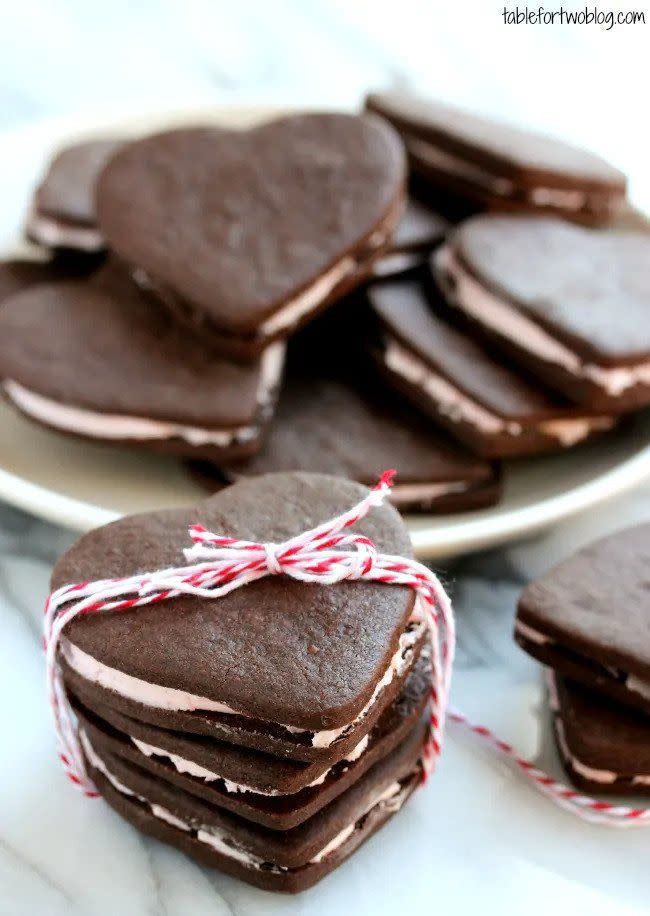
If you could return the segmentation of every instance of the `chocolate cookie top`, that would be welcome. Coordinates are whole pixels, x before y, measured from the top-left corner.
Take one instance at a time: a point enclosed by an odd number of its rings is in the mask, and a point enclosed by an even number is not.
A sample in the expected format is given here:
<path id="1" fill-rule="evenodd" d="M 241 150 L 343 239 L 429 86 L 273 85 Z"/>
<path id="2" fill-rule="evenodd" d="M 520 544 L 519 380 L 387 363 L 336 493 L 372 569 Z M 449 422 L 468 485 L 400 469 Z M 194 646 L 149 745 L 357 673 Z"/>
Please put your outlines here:
<path id="1" fill-rule="evenodd" d="M 0 377 L 14 380 L 34 392 L 61 403 L 100 412 L 182 422 L 210 427 L 237 426 L 255 421 L 261 410 L 259 395 L 265 357 L 252 364 L 237 365 L 218 358 L 204 340 L 178 325 L 111 264 L 91 280 L 37 286 L 10 297 L 0 311 Z"/>
<path id="2" fill-rule="evenodd" d="M 106 665 L 146 681 L 218 700 L 256 718 L 308 728 L 337 727 L 352 720 L 370 699 L 375 685 L 387 668 L 413 606 L 413 593 L 407 588 L 351 581 L 331 586 L 301 583 L 284 576 L 273 576 L 248 585 L 216 600 L 183 597 L 121 614 L 91 615 L 75 619 L 64 632 L 72 643 Z M 348 509 L 368 491 L 358 484 L 321 474 L 273 474 L 235 484 L 193 509 L 164 511 L 125 518 L 85 535 L 56 564 L 52 578 L 52 588 L 82 580 L 126 575 L 182 563 L 190 523 L 201 523 L 212 531 L 251 540 L 280 542 Z M 373 511 L 354 528 L 374 540 L 380 550 L 402 555 L 410 554 L 409 537 L 398 513 L 387 504 Z"/>
<path id="3" fill-rule="evenodd" d="M 350 381 L 333 379 L 330 374 L 315 375 L 293 372 L 289 377 L 281 394 L 274 422 L 261 452 L 251 458 L 225 469 L 225 474 L 233 479 L 273 471 L 308 470 L 340 475 L 367 484 L 374 483 L 385 468 L 392 465 L 400 471 L 396 484 L 459 481 L 474 483 L 490 480 L 494 475 L 490 464 L 457 447 L 439 429 L 379 386 L 355 387 Z"/>
<path id="4" fill-rule="evenodd" d="M 453 325 L 433 293 L 428 295 L 419 280 L 397 280 L 373 285 L 366 291 L 372 309 L 390 335 L 445 377 L 466 394 L 495 411 L 499 415 L 514 419 L 527 419 L 533 417 L 556 416 L 563 402 L 529 383 L 525 377 L 509 368 L 504 361 L 500 361 L 461 329 Z"/>
<path id="5" fill-rule="evenodd" d="M 379 119 L 339 114 L 307 114 L 285 117 L 245 131 L 200 128 L 179 130 L 150 137 L 127 145 L 114 156 L 98 181 L 97 202 L 100 226 L 111 247 L 133 266 L 137 266 L 208 316 L 214 325 L 232 333 L 254 333 L 262 322 L 347 255 L 364 251 L 369 238 L 401 199 L 406 168 L 402 146 L 394 131 Z"/>
<path id="6" fill-rule="evenodd" d="M 367 108 L 383 116 L 407 137 L 415 137 L 427 140 L 467 159 L 488 166 L 500 174 L 528 184 L 550 181 L 557 187 L 569 182 L 573 187 L 577 182 L 585 188 L 609 186 L 617 190 L 625 190 L 625 176 L 599 156 L 552 137 L 526 130 L 438 102 L 399 92 L 369 94 L 366 103 Z"/>
<path id="7" fill-rule="evenodd" d="M 650 579 L 648 572 L 650 561 L 650 525 L 642 525 L 607 537 L 587 547 L 554 568 L 548 574 L 525 589 L 519 601 L 518 618 L 522 623 L 544 635 L 597 661 L 650 677 Z"/>
<path id="8" fill-rule="evenodd" d="M 549 218 L 485 215 L 468 220 L 455 231 L 451 244 L 463 263 L 482 283 L 507 299 L 509 305 L 521 310 L 552 331 L 579 353 L 605 364 L 633 362 L 646 355 L 650 358 L 650 234 L 594 231 Z"/>
<path id="9" fill-rule="evenodd" d="M 35 209 L 39 212 L 67 222 L 91 226 L 95 225 L 96 219 L 94 198 L 96 178 L 110 157 L 121 146 L 121 141 L 105 139 L 85 142 L 66 147 L 51 162 L 45 175 L 34 196 Z"/>

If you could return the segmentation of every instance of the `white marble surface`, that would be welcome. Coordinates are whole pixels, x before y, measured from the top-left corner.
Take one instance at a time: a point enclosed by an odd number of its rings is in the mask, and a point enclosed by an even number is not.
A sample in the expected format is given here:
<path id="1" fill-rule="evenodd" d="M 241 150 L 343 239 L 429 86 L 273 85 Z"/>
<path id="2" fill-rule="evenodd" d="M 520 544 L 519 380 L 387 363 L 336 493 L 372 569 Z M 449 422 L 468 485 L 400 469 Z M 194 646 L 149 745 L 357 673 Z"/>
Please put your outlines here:
<path id="1" fill-rule="evenodd" d="M 433 913 L 529 913 L 563 912 L 599 914 L 647 912 L 647 833 L 613 833 L 576 823 L 535 795 L 495 759 L 452 730 L 440 772 L 399 817 L 321 887 L 295 899 L 276 898 L 199 867 L 170 849 L 140 836 L 99 802 L 86 801 L 73 792 L 58 768 L 43 687 L 39 626 L 51 562 L 71 542 L 70 534 L 0 506 L 0 914 L 113 914 L 163 916 L 218 914 Z M 647 80 L 647 26 L 602 31 L 596 28 L 503 27 L 498 3 L 472 2 L 277 2 L 148 2 L 101 5 L 74 0 L 3 3 L 0 33 L 0 127 L 11 128 L 54 115 L 161 103 L 194 105 L 209 100 L 246 100 L 352 105 L 369 85 L 410 83 L 435 94 L 554 131 L 599 149 L 632 174 L 635 197 L 650 206 L 650 179 L 638 126 Z M 460 649 L 454 689 L 456 703 L 534 753 L 538 744 L 538 669 L 512 645 L 510 630 L 515 599 L 523 583 L 598 533 L 650 518 L 650 486 L 528 542 L 456 562 L 446 572 L 458 610 Z"/>

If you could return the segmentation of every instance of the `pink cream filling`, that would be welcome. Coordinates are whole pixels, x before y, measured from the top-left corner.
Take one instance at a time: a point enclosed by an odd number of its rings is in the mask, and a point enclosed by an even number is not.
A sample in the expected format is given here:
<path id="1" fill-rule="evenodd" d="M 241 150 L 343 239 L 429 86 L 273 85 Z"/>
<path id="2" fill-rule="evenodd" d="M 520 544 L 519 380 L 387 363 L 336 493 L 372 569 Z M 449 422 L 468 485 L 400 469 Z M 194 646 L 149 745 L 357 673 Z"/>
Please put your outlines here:
<path id="1" fill-rule="evenodd" d="M 448 245 L 439 249 L 435 256 L 436 271 L 451 294 L 451 302 L 482 325 L 518 346 L 530 352 L 543 361 L 555 364 L 577 378 L 584 378 L 599 387 L 609 396 L 617 397 L 636 384 L 650 385 L 650 360 L 645 360 L 633 366 L 611 368 L 585 362 L 575 353 L 528 317 L 485 287 L 466 270 Z"/>

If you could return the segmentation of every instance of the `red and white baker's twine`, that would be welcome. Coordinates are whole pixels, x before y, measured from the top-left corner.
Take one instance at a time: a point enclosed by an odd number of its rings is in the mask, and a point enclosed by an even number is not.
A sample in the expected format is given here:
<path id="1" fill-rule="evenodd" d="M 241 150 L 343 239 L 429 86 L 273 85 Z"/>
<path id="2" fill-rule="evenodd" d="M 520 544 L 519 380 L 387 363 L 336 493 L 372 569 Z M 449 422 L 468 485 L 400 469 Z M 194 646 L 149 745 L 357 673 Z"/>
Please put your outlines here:
<path id="1" fill-rule="evenodd" d="M 48 698 L 51 705 L 60 748 L 60 759 L 69 778 L 90 798 L 99 795 L 87 771 L 73 714 L 66 694 L 57 652 L 59 640 L 66 625 L 78 615 L 124 611 L 186 595 L 215 600 L 234 590 L 269 575 L 284 575 L 308 583 L 331 585 L 347 580 L 359 580 L 411 587 L 417 593 L 415 611 L 429 626 L 432 666 L 430 736 L 422 754 L 425 776 L 432 772 L 441 754 L 455 647 L 455 626 L 451 603 L 437 576 L 427 567 L 413 559 L 379 553 L 370 538 L 345 532 L 388 496 L 395 471 L 386 471 L 368 495 L 344 514 L 279 544 L 256 543 L 211 533 L 200 525 L 190 526 L 189 533 L 194 545 L 184 550 L 187 565 L 120 578 L 83 582 L 62 587 L 52 593 L 45 604 L 44 639 Z M 537 788 L 559 805 L 586 820 L 620 826 L 639 826 L 650 821 L 650 810 L 615 805 L 584 796 L 554 780 L 486 728 L 472 723 L 458 711 L 449 711 L 449 718 L 463 725 L 515 764 Z"/>

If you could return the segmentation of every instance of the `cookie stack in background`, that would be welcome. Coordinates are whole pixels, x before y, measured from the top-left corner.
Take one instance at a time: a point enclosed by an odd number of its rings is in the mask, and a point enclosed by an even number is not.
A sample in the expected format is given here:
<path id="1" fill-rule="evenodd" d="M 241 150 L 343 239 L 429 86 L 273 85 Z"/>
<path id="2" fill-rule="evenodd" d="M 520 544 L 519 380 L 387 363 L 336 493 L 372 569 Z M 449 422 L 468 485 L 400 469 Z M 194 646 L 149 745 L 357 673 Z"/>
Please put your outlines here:
<path id="1" fill-rule="evenodd" d="M 213 601 L 189 595 L 121 614 L 80 615 L 68 625 L 59 650 L 65 683 L 78 721 L 80 741 L 90 778 L 108 803 L 139 828 L 205 862 L 262 888 L 295 892 L 307 888 L 333 870 L 403 805 L 422 779 L 422 757 L 429 726 L 431 684 L 430 649 L 424 617 L 412 589 L 358 581 L 330 585 L 308 584 L 286 577 L 266 577 Z M 176 564 L 191 522 L 228 535 L 280 543 L 340 514 L 368 494 L 357 483 L 322 475 L 293 473 L 260 477 L 230 486 L 197 507 L 128 517 L 86 535 L 59 560 L 53 572 L 52 587 L 85 579 L 127 576 Z M 410 557 L 409 534 L 394 507 L 382 505 L 355 526 L 355 532 L 373 539 L 381 552 Z"/>
<path id="2" fill-rule="evenodd" d="M 585 548 L 550 571 L 544 577 L 526 587 L 520 599 L 514 637 L 522 648 L 547 667 L 549 699 L 558 751 L 569 777 L 578 787 L 590 793 L 644 796 L 650 794 L 650 758 L 648 737 L 650 733 L 650 646 L 648 640 L 649 601 L 650 525 L 644 525 L 614 534 Z"/>
<path id="3" fill-rule="evenodd" d="M 555 140 L 411 97 L 387 93 L 368 96 L 364 115 L 300 114 L 239 131 L 207 126 L 175 130 L 132 141 L 111 137 L 72 146 L 55 156 L 35 193 L 25 232 L 51 256 L 45 265 L 0 264 L 0 373 L 4 395 L 23 415 L 65 434 L 168 453 L 190 460 L 189 471 L 213 490 L 235 479 L 273 470 L 309 470 L 340 474 L 368 484 L 388 465 L 401 471 L 392 498 L 406 511 L 457 512 L 491 506 L 500 498 L 499 461 L 569 449 L 615 427 L 621 417 L 650 403 L 650 235 L 607 227 L 629 217 L 624 176 L 597 156 Z"/>

